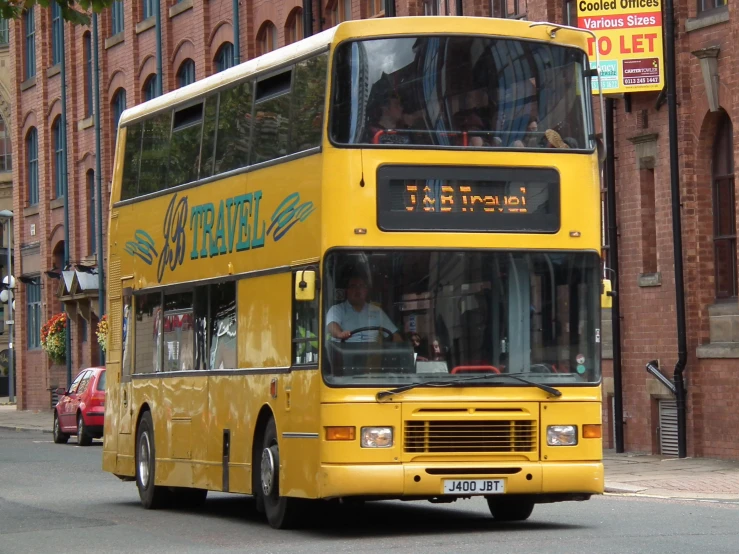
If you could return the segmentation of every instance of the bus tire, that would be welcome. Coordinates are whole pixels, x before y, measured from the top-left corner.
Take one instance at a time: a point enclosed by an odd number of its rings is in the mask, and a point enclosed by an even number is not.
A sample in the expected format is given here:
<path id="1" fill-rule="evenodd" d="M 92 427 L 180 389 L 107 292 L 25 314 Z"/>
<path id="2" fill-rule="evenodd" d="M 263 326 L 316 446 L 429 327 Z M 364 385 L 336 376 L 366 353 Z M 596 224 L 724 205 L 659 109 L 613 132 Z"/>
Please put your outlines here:
<path id="1" fill-rule="evenodd" d="M 135 460 L 136 482 L 141 502 L 145 509 L 157 509 L 165 506 L 170 495 L 169 488 L 155 485 L 155 472 L 156 468 L 155 445 L 152 419 L 149 411 L 145 411 L 142 416 L 137 430 Z"/>
<path id="2" fill-rule="evenodd" d="M 486 498 L 491 514 L 496 522 L 508 522 L 523 521 L 529 518 L 534 508 L 534 502 L 525 499 L 492 497 L 488 496 Z"/>
<path id="3" fill-rule="evenodd" d="M 280 465 L 280 457 L 275 420 L 271 417 L 265 428 L 264 433 L 261 454 L 259 458 L 259 494 L 262 498 L 267 519 L 270 526 L 276 529 L 287 529 L 295 527 L 300 521 L 304 511 L 305 501 L 299 499 L 280 496 L 280 485 L 279 481 Z"/>

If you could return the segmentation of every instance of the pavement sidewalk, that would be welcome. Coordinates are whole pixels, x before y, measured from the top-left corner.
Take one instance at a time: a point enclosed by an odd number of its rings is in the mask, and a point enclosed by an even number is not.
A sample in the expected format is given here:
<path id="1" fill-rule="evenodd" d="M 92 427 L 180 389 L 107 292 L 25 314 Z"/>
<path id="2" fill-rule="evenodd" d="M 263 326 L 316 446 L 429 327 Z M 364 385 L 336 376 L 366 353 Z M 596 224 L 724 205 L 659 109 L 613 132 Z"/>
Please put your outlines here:
<path id="1" fill-rule="evenodd" d="M 611 450 L 604 450 L 605 479 L 605 493 L 638 496 L 730 502 L 739 504 L 739 462 L 718 460 L 703 458 L 689 458 L 681 459 L 639 454 L 618 454 Z M 8 429 L 20 431 L 27 430 L 51 433 L 53 422 L 52 410 L 30 411 L 18 411 L 15 404 L 9 404 L 7 398 L 0 398 L 0 429 Z"/>

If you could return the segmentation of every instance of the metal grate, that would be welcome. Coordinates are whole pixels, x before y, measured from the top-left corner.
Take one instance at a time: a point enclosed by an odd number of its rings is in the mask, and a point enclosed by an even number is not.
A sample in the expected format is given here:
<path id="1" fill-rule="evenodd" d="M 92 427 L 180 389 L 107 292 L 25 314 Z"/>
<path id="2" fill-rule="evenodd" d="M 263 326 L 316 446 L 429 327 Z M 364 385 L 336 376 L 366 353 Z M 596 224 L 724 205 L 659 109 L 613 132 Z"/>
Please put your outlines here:
<path id="1" fill-rule="evenodd" d="M 676 402 L 667 400 L 659 400 L 659 426 L 660 448 L 660 453 L 665 456 L 669 456 L 678 457 L 678 438 L 677 409 Z"/>
<path id="2" fill-rule="evenodd" d="M 535 421 L 525 420 L 498 420 L 494 421 L 406 421 L 404 432 L 404 452 L 413 453 L 481 452 L 535 452 L 537 442 L 537 426 Z"/>
<path id="3" fill-rule="evenodd" d="M 110 285 L 108 293 L 109 297 L 109 334 L 109 349 L 118 352 L 121 346 L 121 321 L 122 323 L 121 304 L 120 279 L 121 275 L 120 260 L 111 261 L 109 268 L 108 281 Z"/>

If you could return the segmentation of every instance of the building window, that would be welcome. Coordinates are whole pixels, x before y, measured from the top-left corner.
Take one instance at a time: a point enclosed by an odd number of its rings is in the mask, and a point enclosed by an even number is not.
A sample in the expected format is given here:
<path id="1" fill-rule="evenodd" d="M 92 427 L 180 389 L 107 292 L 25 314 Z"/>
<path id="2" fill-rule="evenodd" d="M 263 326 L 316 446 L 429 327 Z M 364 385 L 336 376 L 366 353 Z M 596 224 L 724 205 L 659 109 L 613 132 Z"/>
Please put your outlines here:
<path id="1" fill-rule="evenodd" d="M 122 114 L 126 107 L 126 91 L 123 89 L 118 89 L 114 95 L 112 103 L 113 121 L 113 126 L 117 131 L 119 120 Z"/>
<path id="2" fill-rule="evenodd" d="M 375 17 L 384 16 L 384 0 L 366 0 L 367 13 L 367 17 Z"/>
<path id="3" fill-rule="evenodd" d="M 335 26 L 342 22 L 351 20 L 351 0 L 335 0 L 328 10 L 331 26 Z M 434 0 L 432 1 L 436 2 L 439 0 Z"/>
<path id="4" fill-rule="evenodd" d="M 155 13 L 155 0 L 143 0 L 142 14 L 142 18 L 145 20 L 151 17 L 154 17 Z"/>
<path id="5" fill-rule="evenodd" d="M 520 19 L 524 19 L 526 14 L 527 0 L 494 0 L 493 5 L 493 9 L 494 17 Z M 573 13 L 573 17 L 576 17 L 576 13 Z"/>
<path id="6" fill-rule="evenodd" d="M 157 97 L 157 89 L 156 91 L 157 78 L 155 74 L 149 76 L 145 81 L 143 90 L 144 94 L 144 100 L 147 101 L 151 100 Z"/>
<path id="7" fill-rule="evenodd" d="M 191 59 L 187 59 L 183 61 L 177 73 L 177 77 L 178 87 L 182 87 L 186 86 L 195 82 L 195 62 Z"/>
<path id="8" fill-rule="evenodd" d="M 0 46 L 7 46 L 9 43 L 9 31 L 8 20 L 0 17 Z"/>
<path id="9" fill-rule="evenodd" d="M 234 64 L 234 47 L 232 43 L 226 41 L 218 50 L 215 57 L 216 72 L 220 72 L 233 66 Z"/>
<path id="10" fill-rule="evenodd" d="M 262 55 L 277 49 L 277 33 L 276 28 L 273 23 L 267 21 L 262 26 L 257 36 L 258 55 Z"/>
<path id="11" fill-rule="evenodd" d="M 698 11 L 699 13 L 711 11 L 720 8 L 727 6 L 727 0 L 698 0 Z"/>
<path id="12" fill-rule="evenodd" d="M 723 112 L 713 148 L 713 205 L 714 227 L 714 254 L 716 294 L 716 298 L 729 298 L 737 296 L 736 227 L 735 208 L 734 173 L 733 150 L 733 125 L 728 115 Z"/>
<path id="13" fill-rule="evenodd" d="M 124 31 L 124 7 L 123 0 L 115 0 L 112 5 L 111 10 L 111 35 L 115 35 Z"/>
<path id="14" fill-rule="evenodd" d="M 440 15 L 441 12 L 440 5 L 441 0 L 424 0 L 424 16 L 433 16 Z"/>
<path id="15" fill-rule="evenodd" d="M 88 237 L 89 253 L 96 253 L 96 212 L 95 208 L 96 200 L 96 194 L 94 174 L 94 170 L 88 170 L 86 176 L 87 182 L 87 186 L 89 193 L 88 216 L 88 225 L 89 233 Z"/>
<path id="16" fill-rule="evenodd" d="M 54 169 L 55 177 L 55 192 L 56 198 L 61 198 L 65 195 L 63 174 L 64 168 L 63 132 L 64 132 L 61 122 L 61 117 L 57 117 L 52 126 L 55 157 Z"/>
<path id="17" fill-rule="evenodd" d="M 60 5 L 56 2 L 52 2 L 51 6 L 52 26 L 52 65 L 61 64 L 63 52 L 63 39 L 62 35 L 63 31 Z"/>
<path id="18" fill-rule="evenodd" d="M 92 51 L 91 36 L 90 32 L 86 32 L 83 36 L 84 75 L 85 90 L 84 99 L 84 112 L 86 117 L 90 117 L 93 113 L 93 87 L 92 85 L 93 79 Z"/>
<path id="19" fill-rule="evenodd" d="M 28 173 L 27 177 L 28 181 L 28 201 L 29 205 L 36 205 L 39 201 L 39 186 L 38 163 L 38 136 L 36 128 L 31 128 L 27 135 L 26 140 L 27 169 Z"/>
<path id="20" fill-rule="evenodd" d="M 6 126 L 4 119 L 0 115 L 0 172 L 12 171 L 12 151 L 10 134 Z"/>
<path id="21" fill-rule="evenodd" d="M 24 66 L 25 70 L 25 79 L 29 79 L 35 77 L 36 73 L 35 37 L 35 17 L 33 8 L 32 8 L 24 13 L 25 47 L 25 62 Z"/>
<path id="22" fill-rule="evenodd" d="M 40 283 L 33 282 L 26 285 L 27 319 L 28 324 L 27 329 L 27 345 L 28 349 L 35 349 L 40 347 L 41 307 L 41 288 Z"/>
<path id="23" fill-rule="evenodd" d="M 303 12 L 301 8 L 294 8 L 288 17 L 285 29 L 285 34 L 286 44 L 291 44 L 304 38 L 303 29 Z"/>

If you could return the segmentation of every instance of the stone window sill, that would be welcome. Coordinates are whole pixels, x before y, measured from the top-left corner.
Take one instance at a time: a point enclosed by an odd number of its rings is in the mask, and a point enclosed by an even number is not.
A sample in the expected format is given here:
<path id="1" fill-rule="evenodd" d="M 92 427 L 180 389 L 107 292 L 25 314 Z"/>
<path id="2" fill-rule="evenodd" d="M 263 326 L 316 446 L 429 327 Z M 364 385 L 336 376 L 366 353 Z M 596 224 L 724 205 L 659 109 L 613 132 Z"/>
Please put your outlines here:
<path id="1" fill-rule="evenodd" d="M 50 205 L 51 210 L 61 208 L 64 206 L 64 197 L 60 197 L 52 200 L 51 199 Z"/>
<path id="2" fill-rule="evenodd" d="M 710 343 L 698 347 L 696 353 L 697 359 L 739 359 L 739 343 Z"/>
<path id="3" fill-rule="evenodd" d="M 36 77 L 34 76 L 21 83 L 20 87 L 21 91 L 24 91 L 36 86 Z"/>
<path id="4" fill-rule="evenodd" d="M 188 10 L 193 8 L 193 0 L 184 0 L 177 3 L 170 7 L 169 12 L 169 17 L 172 18 Z"/>
<path id="5" fill-rule="evenodd" d="M 729 15 L 728 6 L 721 6 L 723 7 L 703 13 L 697 17 L 687 19 L 685 25 L 685 31 L 690 32 L 727 22 L 729 21 Z"/>
<path id="6" fill-rule="evenodd" d="M 135 31 L 137 35 L 149 29 L 153 28 L 156 24 L 156 20 L 154 16 L 152 16 L 136 24 Z"/>
<path id="7" fill-rule="evenodd" d="M 23 215 L 27 217 L 27 216 L 38 215 L 39 213 L 39 208 L 38 204 L 37 204 L 24 208 L 23 213 Z"/>
<path id="8" fill-rule="evenodd" d="M 53 66 L 49 67 L 46 72 L 47 78 L 50 78 L 61 73 L 61 65 L 62 64 L 58 63 Z"/>
<path id="9" fill-rule="evenodd" d="M 115 35 L 105 39 L 104 47 L 106 50 L 118 44 L 123 43 L 125 39 L 123 30 Z"/>
<path id="10" fill-rule="evenodd" d="M 94 126 L 94 116 L 90 116 L 78 122 L 78 130 L 84 130 Z"/>

